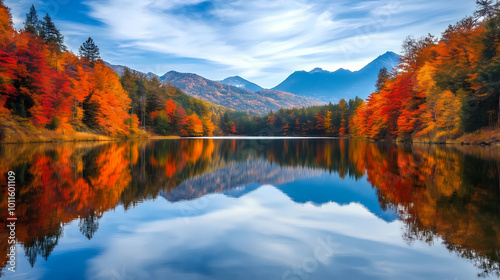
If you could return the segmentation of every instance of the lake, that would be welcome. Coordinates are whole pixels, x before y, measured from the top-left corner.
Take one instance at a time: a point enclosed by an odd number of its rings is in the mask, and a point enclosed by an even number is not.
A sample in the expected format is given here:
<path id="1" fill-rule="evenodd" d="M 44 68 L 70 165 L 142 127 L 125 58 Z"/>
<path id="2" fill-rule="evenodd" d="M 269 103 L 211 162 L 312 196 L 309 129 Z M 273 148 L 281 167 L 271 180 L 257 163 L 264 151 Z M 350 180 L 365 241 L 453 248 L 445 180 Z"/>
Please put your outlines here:
<path id="1" fill-rule="evenodd" d="M 497 279 L 500 275 L 500 150 L 493 148 L 457 146 L 380 144 L 359 140 L 335 139 L 179 139 L 120 142 L 0 145 L 0 164 L 2 188 L 0 217 L 5 225 L 8 221 L 7 172 L 14 171 L 16 178 L 16 272 L 9 271 L 7 260 L 9 230 L 4 225 L 0 230 L 0 248 L 3 279 L 302 279 Z"/>

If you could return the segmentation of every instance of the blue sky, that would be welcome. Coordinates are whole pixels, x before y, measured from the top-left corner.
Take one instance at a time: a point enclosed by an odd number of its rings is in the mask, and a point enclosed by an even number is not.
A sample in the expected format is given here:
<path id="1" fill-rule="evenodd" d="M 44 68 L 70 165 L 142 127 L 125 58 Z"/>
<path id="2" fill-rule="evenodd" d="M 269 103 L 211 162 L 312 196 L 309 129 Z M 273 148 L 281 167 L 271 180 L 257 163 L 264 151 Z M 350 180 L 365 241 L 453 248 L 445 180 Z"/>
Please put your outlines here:
<path id="1" fill-rule="evenodd" d="M 402 41 L 409 35 L 420 37 L 428 33 L 439 35 L 449 25 L 472 13 L 475 8 L 475 0 L 416 0 L 412 1 L 394 0 L 349 1 L 317 0 L 237 0 L 233 1 L 223 0 L 207 1 L 197 0 L 5 0 L 6 5 L 11 8 L 16 27 L 21 28 L 25 15 L 33 3 L 39 11 L 39 16 L 49 13 L 65 36 L 68 47 L 75 52 L 85 39 L 92 36 L 101 49 L 101 56 L 110 63 L 124 65 L 145 72 L 151 72 L 161 75 L 171 70 L 196 73 L 213 80 L 220 80 L 229 76 L 238 75 L 268 88 L 276 86 L 295 70 L 311 70 L 316 67 L 332 71 L 342 67 L 351 70 L 358 70 L 375 58 L 389 50 L 399 52 Z"/>

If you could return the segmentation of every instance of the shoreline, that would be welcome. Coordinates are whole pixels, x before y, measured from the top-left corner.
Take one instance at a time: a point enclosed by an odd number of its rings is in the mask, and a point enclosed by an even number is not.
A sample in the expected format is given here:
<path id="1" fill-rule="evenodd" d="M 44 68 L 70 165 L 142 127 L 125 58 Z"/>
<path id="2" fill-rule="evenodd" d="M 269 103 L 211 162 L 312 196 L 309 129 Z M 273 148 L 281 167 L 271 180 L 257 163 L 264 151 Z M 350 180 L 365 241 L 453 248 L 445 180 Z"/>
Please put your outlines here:
<path id="1" fill-rule="evenodd" d="M 81 142 L 112 142 L 134 140 L 165 140 L 188 139 L 248 139 L 263 140 L 292 139 L 296 140 L 305 139 L 360 139 L 376 143 L 420 144 L 468 146 L 500 147 L 500 127 L 494 127 L 484 128 L 471 133 L 465 134 L 447 139 L 443 137 L 427 136 L 403 137 L 379 139 L 374 139 L 356 136 L 337 137 L 321 136 L 308 136 L 292 135 L 288 136 L 278 135 L 261 136 L 257 135 L 227 135 L 211 136 L 189 137 L 183 137 L 175 135 L 165 136 L 154 135 L 142 130 L 132 135 L 123 135 L 113 136 L 100 134 L 95 131 L 78 132 L 74 131 L 65 133 L 62 129 L 55 131 L 42 128 L 38 129 L 19 121 L 6 120 L 3 125 L 0 125 L 0 144 L 56 143 Z"/>
<path id="2" fill-rule="evenodd" d="M 84 142 L 115 142 L 133 140 L 156 140 L 179 139 L 183 138 L 179 136 L 138 136 L 134 137 L 124 136 L 109 136 L 97 134 L 87 133 L 74 133 L 76 134 L 64 135 L 60 135 L 53 137 L 46 137 L 42 136 L 38 137 L 28 137 L 28 139 L 24 139 L 6 140 L 0 141 L 0 145 L 25 144 L 33 144 L 56 143 Z"/>
<path id="3" fill-rule="evenodd" d="M 109 136 L 97 134 L 80 132 L 65 135 L 54 133 L 50 135 L 41 135 L 27 137 L 27 139 L 4 140 L 0 141 L 0 145 L 19 144 L 32 144 L 55 143 L 84 142 L 113 142 L 133 140 L 174 140 L 185 139 L 189 140 L 196 139 L 203 139 L 228 140 L 232 139 L 249 140 L 276 140 L 287 139 L 298 140 L 345 139 L 358 139 L 370 142 L 379 143 L 409 144 L 430 145 L 465 146 L 500 147 L 500 140 L 480 141 L 458 141 L 461 139 L 442 141 L 432 141 L 429 139 L 416 139 L 400 140 L 396 139 L 392 140 L 385 139 L 379 140 L 360 137 L 336 137 L 314 136 L 309 137 L 305 136 L 214 136 L 192 137 L 170 136 L 144 135 L 136 136 L 132 137 L 128 136 Z"/>

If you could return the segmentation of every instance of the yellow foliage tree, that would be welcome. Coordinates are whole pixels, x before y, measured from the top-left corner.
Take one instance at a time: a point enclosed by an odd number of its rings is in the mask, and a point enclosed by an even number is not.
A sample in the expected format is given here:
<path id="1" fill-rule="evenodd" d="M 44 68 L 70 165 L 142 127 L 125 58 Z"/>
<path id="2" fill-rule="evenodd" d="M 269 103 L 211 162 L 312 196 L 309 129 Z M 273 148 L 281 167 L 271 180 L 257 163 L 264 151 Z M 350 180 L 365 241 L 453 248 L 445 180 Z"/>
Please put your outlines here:
<path id="1" fill-rule="evenodd" d="M 459 98 L 449 90 L 447 90 L 441 93 L 436 103 L 436 114 L 437 118 L 436 123 L 437 128 L 444 131 L 448 135 L 457 133 L 459 129 L 460 118 L 460 114 L 461 103 Z"/>

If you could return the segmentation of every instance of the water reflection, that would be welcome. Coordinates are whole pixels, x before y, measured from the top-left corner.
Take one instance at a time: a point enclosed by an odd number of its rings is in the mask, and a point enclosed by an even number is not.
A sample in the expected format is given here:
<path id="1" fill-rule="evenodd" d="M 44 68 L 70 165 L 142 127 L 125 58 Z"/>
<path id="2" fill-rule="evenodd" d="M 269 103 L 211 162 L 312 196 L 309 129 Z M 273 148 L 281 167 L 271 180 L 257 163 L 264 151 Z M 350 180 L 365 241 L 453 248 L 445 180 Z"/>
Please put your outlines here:
<path id="1" fill-rule="evenodd" d="M 90 240 L 99 232 L 100 221 L 104 214 L 117 207 L 131 209 L 141 203 L 165 198 L 173 204 L 197 200 L 199 204 L 186 208 L 182 215 L 196 216 L 196 211 L 205 196 L 218 193 L 235 198 L 245 197 L 259 189 L 273 197 L 278 190 L 296 205 L 326 205 L 332 201 L 341 206 L 357 203 L 387 223 L 400 219 L 405 229 L 396 231 L 409 244 L 422 241 L 432 244 L 442 242 L 448 250 L 473 263 L 481 276 L 500 275 L 500 151 L 478 147 L 406 146 L 379 144 L 350 140 L 233 140 L 187 139 L 162 141 L 142 141 L 118 143 L 76 143 L 32 145 L 0 146 L 0 181 L 6 182 L 6 172 L 13 169 L 18 179 L 17 215 L 19 219 L 16 236 L 24 251 L 25 256 L 31 266 L 41 259 L 48 260 L 62 238 L 65 226 L 77 221 L 81 235 Z M 172 258 L 178 269 L 188 270 L 189 265 L 203 270 L 204 263 L 213 253 L 196 251 L 190 252 L 207 258 L 188 261 L 177 252 L 178 259 Z M 0 252 L 6 252 L 8 247 L 6 227 L 0 228 Z M 0 196 L 0 219 L 6 223 L 7 196 Z M 212 221 L 199 221 L 194 230 L 203 232 L 203 226 L 223 223 L 223 218 Z M 217 254 L 227 254 L 227 258 L 245 258 L 235 252 L 222 251 Z M 273 238 L 277 251 L 284 250 L 283 240 Z M 111 262 L 116 256 L 105 256 L 101 266 Z M 364 190 L 360 186 L 368 181 L 373 192 Z M 322 213 L 317 213 L 308 217 L 314 221 Z M 182 250 L 172 244 L 167 250 Z M 275 185 L 276 189 L 267 189 L 262 185 Z M 5 267 L 6 255 L 1 253 L 2 262 Z M 368 231 L 376 236 L 375 226 Z M 241 215 L 258 215 L 245 212 L 248 208 Z M 258 255 L 264 259 L 271 256 Z M 337 241 L 346 237 L 337 236 Z M 308 222 L 297 217 L 297 221 Z"/>

